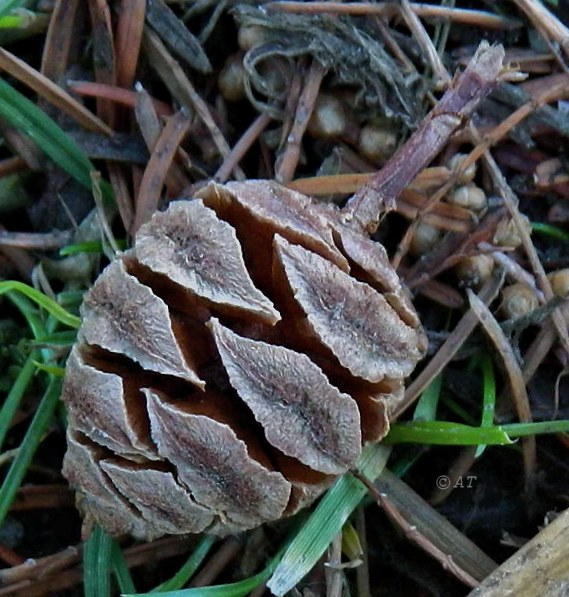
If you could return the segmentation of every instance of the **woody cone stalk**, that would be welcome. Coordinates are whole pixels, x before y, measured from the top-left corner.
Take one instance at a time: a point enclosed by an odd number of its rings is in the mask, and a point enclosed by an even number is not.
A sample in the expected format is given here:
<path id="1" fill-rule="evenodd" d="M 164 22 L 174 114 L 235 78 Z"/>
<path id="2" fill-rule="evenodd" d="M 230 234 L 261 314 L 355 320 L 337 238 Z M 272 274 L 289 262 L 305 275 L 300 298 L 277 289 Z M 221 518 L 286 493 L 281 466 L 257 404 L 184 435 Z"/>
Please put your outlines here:
<path id="1" fill-rule="evenodd" d="M 96 522 L 112 535 L 130 534 L 143 539 L 195 532 L 232 533 L 286 516 L 311 503 L 334 479 L 355 465 L 364 442 L 379 442 L 388 431 L 390 415 L 402 397 L 404 382 L 426 351 L 426 337 L 409 297 L 381 246 L 365 234 L 376 226 L 378 218 L 416 174 L 423 169 L 493 87 L 500 76 L 503 49 L 483 44 L 418 130 L 381 171 L 341 210 L 317 207 L 306 197 L 268 180 L 209 185 L 196 197 L 174 201 L 138 229 L 133 248 L 118 257 L 104 270 L 86 296 L 81 312 L 83 323 L 67 365 L 63 397 L 69 413 L 68 445 L 63 472 L 77 493 L 77 501 L 87 523 Z"/>

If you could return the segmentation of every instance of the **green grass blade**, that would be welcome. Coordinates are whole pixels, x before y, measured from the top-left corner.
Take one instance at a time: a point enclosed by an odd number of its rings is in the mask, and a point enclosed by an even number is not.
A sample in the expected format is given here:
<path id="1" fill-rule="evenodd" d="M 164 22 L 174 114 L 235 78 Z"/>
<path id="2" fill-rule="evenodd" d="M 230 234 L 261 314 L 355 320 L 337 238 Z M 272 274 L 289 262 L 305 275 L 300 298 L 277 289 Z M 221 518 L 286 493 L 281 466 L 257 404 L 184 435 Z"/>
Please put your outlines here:
<path id="1" fill-rule="evenodd" d="M 112 542 L 111 555 L 111 561 L 113 574 L 114 574 L 120 589 L 121 593 L 135 593 L 136 589 L 131 575 L 127 565 L 122 551 L 117 541 L 113 540 Z"/>
<path id="2" fill-rule="evenodd" d="M 90 172 L 95 169 L 89 159 L 84 155 L 82 151 L 59 126 L 32 102 L 12 87 L 4 80 L 0 79 L 0 114 L 12 125 L 31 139 L 58 165 L 87 188 L 91 188 Z"/>
<path id="3" fill-rule="evenodd" d="M 0 78 L 0 115 L 18 130 L 30 138 L 61 168 L 87 188 L 92 189 L 91 172 L 95 171 L 95 167 L 75 142 L 50 118 L 32 102 L 5 81 Z M 107 181 L 101 181 L 101 189 L 106 201 L 113 201 L 113 191 Z M 0 17 L 4 14 L 0 4 Z"/>
<path id="4" fill-rule="evenodd" d="M 26 0 L 0 0 L 0 17 L 7 15 L 13 10 L 27 5 Z"/>
<path id="5" fill-rule="evenodd" d="M 0 294 L 11 292 L 17 292 L 22 294 L 52 315 L 60 322 L 71 327 L 78 329 L 81 324 L 80 318 L 70 313 L 49 297 L 37 290 L 21 282 L 12 280 L 0 282 Z"/>
<path id="6" fill-rule="evenodd" d="M 507 433 L 510 438 L 518 438 L 528 436 L 553 433 L 565 433 L 569 432 L 569 420 L 559 420 L 557 421 L 550 421 L 527 423 L 522 423 L 506 424 L 501 426 L 502 430 Z"/>
<path id="7" fill-rule="evenodd" d="M 555 239 L 564 241 L 565 242 L 569 242 L 569 233 L 566 231 L 555 226 L 549 224 L 536 222 L 532 222 L 531 227 L 533 231 Z"/>
<path id="8" fill-rule="evenodd" d="M 513 443 L 502 427 L 490 427 L 486 428 L 469 426 L 463 424 L 444 421 L 402 423 L 393 425 L 384 442 L 389 444 L 404 443 L 417 443 L 435 445 L 452 445 L 463 446 L 484 444 L 489 445 L 507 445 Z"/>
<path id="9" fill-rule="evenodd" d="M 102 242 L 98 241 L 90 241 L 67 245 L 63 247 L 59 250 L 59 255 L 63 257 L 84 253 L 93 254 L 104 254 L 104 247 Z M 122 250 L 127 249 L 127 242 L 123 239 L 117 239 L 116 242 L 118 248 Z"/>
<path id="10" fill-rule="evenodd" d="M 172 578 L 164 582 L 152 590 L 151 593 L 162 593 L 168 591 L 174 591 L 180 589 L 190 580 L 209 552 L 216 540 L 216 538 L 210 535 L 204 535 L 196 547 L 190 555 L 188 559 Z"/>
<path id="11" fill-rule="evenodd" d="M 31 343 L 32 346 L 51 347 L 70 347 L 75 343 L 77 335 L 75 331 L 60 331 L 47 335 L 36 337 Z"/>
<path id="12" fill-rule="evenodd" d="M 34 351 L 27 359 L 20 371 L 0 409 L 0 449 L 2 448 L 7 434 L 10 428 L 11 422 L 20 404 L 22 398 L 36 370 L 35 359 L 39 358 L 39 351 Z"/>
<path id="13" fill-rule="evenodd" d="M 36 368 L 42 371 L 47 373 L 52 376 L 56 377 L 63 378 L 65 373 L 65 368 L 53 365 L 49 365 L 38 361 L 33 361 Z"/>
<path id="14" fill-rule="evenodd" d="M 85 597 L 111 597 L 111 561 L 113 541 L 100 527 L 95 526 L 89 538 L 85 544 L 83 558 L 84 593 Z"/>
<path id="15" fill-rule="evenodd" d="M 481 427 L 485 428 L 493 426 L 494 420 L 496 397 L 496 384 L 492 360 L 485 352 L 481 357 L 480 365 L 483 373 L 483 401 L 482 410 Z M 478 458 L 484 452 L 486 445 L 482 444 L 476 448 L 475 457 Z"/>
<path id="16" fill-rule="evenodd" d="M 2 524 L 19 488 L 36 451 L 45 434 L 59 400 L 61 389 L 61 380 L 57 378 L 52 378 L 37 409 L 14 459 L 0 488 L 0 525 Z"/>
<path id="17" fill-rule="evenodd" d="M 41 318 L 38 310 L 28 298 L 22 294 L 11 291 L 7 292 L 7 296 L 12 303 L 18 308 L 26 320 L 35 338 L 46 335 L 44 320 Z M 0 282 L 0 289 L 2 284 L 6 282 Z"/>
<path id="18" fill-rule="evenodd" d="M 438 375 L 434 379 L 423 392 L 415 408 L 413 416 L 413 421 L 431 421 L 436 419 L 436 414 L 442 386 L 442 375 Z"/>
<path id="19" fill-rule="evenodd" d="M 309 518 L 287 548 L 276 570 L 267 584 L 268 588 L 277 596 L 281 596 L 292 589 L 314 566 L 334 538 L 342 529 L 345 522 L 367 492 L 365 486 L 351 475 L 346 474 L 337 481 L 325 495 Z M 373 482 L 381 472 L 391 451 L 384 445 L 372 444 L 365 447 L 358 463 L 358 469 Z"/>
<path id="20" fill-rule="evenodd" d="M 156 593 L 163 597 L 243 597 L 249 594 L 256 588 L 267 581 L 277 566 L 280 560 L 281 555 L 280 553 L 273 558 L 267 567 L 257 574 L 252 577 L 234 583 L 205 587 L 201 587 L 171 591 Z M 121 597 L 144 597 L 155 593 L 146 593 L 148 594 L 126 594 Z"/>

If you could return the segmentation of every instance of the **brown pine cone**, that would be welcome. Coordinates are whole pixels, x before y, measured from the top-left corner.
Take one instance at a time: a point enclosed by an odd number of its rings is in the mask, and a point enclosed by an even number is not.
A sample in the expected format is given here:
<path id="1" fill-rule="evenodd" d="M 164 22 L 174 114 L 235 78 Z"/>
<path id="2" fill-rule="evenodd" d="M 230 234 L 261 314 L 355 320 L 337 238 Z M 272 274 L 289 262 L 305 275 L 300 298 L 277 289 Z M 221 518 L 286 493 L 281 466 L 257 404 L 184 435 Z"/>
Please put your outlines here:
<path id="1" fill-rule="evenodd" d="M 389 414 L 402 396 L 403 382 L 426 350 L 426 338 L 407 294 L 389 263 L 382 246 L 344 226 L 338 212 L 315 207 L 308 198 L 266 180 L 208 186 L 197 199 L 175 201 L 140 228 L 133 247 L 107 267 L 87 294 L 82 309 L 83 324 L 68 363 L 63 396 L 69 412 L 68 445 L 63 472 L 77 492 L 79 505 L 87 517 L 115 536 L 126 533 L 142 538 L 201 531 L 226 533 L 250 528 L 283 517 L 312 502 L 334 479 L 354 465 L 365 442 L 378 441 L 387 433 Z"/>

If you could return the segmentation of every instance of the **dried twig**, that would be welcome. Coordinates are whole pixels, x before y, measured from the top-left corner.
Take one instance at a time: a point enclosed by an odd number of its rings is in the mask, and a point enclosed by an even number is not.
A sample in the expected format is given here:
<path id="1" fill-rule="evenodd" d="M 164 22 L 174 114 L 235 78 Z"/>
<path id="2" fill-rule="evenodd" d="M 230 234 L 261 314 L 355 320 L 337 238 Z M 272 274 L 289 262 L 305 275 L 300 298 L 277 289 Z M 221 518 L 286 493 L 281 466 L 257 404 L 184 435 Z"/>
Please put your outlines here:
<path id="1" fill-rule="evenodd" d="M 360 506 L 356 511 L 355 520 L 356 528 L 359 538 L 362 550 L 361 557 L 361 563 L 356 569 L 356 573 L 357 593 L 358 597 L 371 597 L 369 566 L 369 556 L 367 542 L 366 522 L 365 518 L 364 507 Z"/>
<path id="2" fill-rule="evenodd" d="M 92 41 L 96 58 L 94 66 L 97 82 L 112 85 L 116 85 L 116 75 L 115 66 L 116 62 L 110 12 L 107 0 L 88 0 L 88 4 L 93 28 L 97 33 L 93 36 Z M 113 104 L 103 99 L 97 100 L 97 114 L 108 124 L 114 128 L 116 115 L 115 108 Z"/>
<path id="3" fill-rule="evenodd" d="M 149 152 L 152 153 L 161 134 L 163 128 L 159 117 L 157 113 L 154 109 L 154 104 L 151 97 L 141 85 L 137 84 L 135 112 L 135 116 L 139 127 Z M 166 174 L 165 183 L 168 187 L 169 195 L 174 197 L 180 195 L 185 188 L 189 186 L 190 181 L 181 165 L 175 159 L 171 164 Z M 177 157 L 181 157 L 182 151 L 184 160 L 190 161 L 186 154 L 180 146 L 176 151 Z"/>
<path id="4" fill-rule="evenodd" d="M 213 554 L 201 571 L 196 576 L 189 585 L 191 587 L 200 587 L 210 585 L 219 575 L 234 559 L 242 551 L 243 547 L 242 543 L 235 536 L 231 536 L 223 542 L 215 554 Z"/>
<path id="5" fill-rule="evenodd" d="M 117 66 L 116 79 L 118 87 L 131 88 L 134 82 L 136 71 L 138 64 L 144 27 L 146 12 L 146 0 L 121 0 L 120 4 L 118 21 L 116 31 L 116 46 Z"/>
<path id="6" fill-rule="evenodd" d="M 231 171 L 235 169 L 250 147 L 255 142 L 271 121 L 271 117 L 267 114 L 263 113 L 256 118 L 255 120 L 243 134 L 239 140 L 234 146 L 229 155 L 225 159 L 212 178 L 217 182 L 224 182 L 229 178 Z"/>
<path id="7" fill-rule="evenodd" d="M 81 583 L 83 574 L 79 561 L 81 556 L 82 546 L 68 548 L 58 553 L 41 558 L 26 560 L 25 564 L 0 571 L 0 597 L 18 597 L 22 595 L 29 597 L 42 597 L 49 594 L 53 595 Z M 174 556 L 187 553 L 189 548 L 189 541 L 174 537 L 136 545 L 124 550 L 125 560 L 129 568 L 145 565 L 151 562 L 155 563 Z"/>
<path id="8" fill-rule="evenodd" d="M 431 39 L 417 15 L 413 10 L 411 3 L 407 0 L 401 0 L 401 13 L 414 38 L 420 46 L 423 54 L 429 62 L 435 78 L 435 88 L 440 89 L 445 89 L 451 84 L 451 79 Z"/>
<path id="9" fill-rule="evenodd" d="M 484 162 L 487 168 L 497 192 L 503 199 L 522 241 L 522 245 L 530 262 L 540 288 L 546 301 L 550 301 L 554 295 L 542 264 L 526 227 L 521 218 L 517 205 L 517 200 L 514 194 L 489 151 L 485 151 L 483 155 Z M 569 355 L 569 333 L 564 318 L 557 308 L 552 314 L 552 318 L 565 351 Z M 476 137 L 476 131 L 472 127 L 472 134 Z"/>
<path id="10" fill-rule="evenodd" d="M 316 60 L 313 60 L 307 75 L 305 84 L 298 101 L 292 126 L 290 131 L 287 136 L 285 150 L 275 166 L 275 179 L 281 183 L 285 184 L 291 181 L 294 175 L 300 154 L 302 139 L 315 104 L 320 89 L 320 85 L 326 73 L 326 69 Z"/>
<path id="11" fill-rule="evenodd" d="M 147 166 L 142 180 L 137 199 L 134 220 L 131 232 L 134 233 L 152 214 L 157 209 L 160 198 L 160 192 L 167 174 L 168 168 L 172 162 L 175 153 L 181 141 L 188 131 L 190 123 L 188 116 L 184 109 L 169 119 L 169 120 L 157 141 Z"/>
<path id="12" fill-rule="evenodd" d="M 0 68 L 26 84 L 43 98 L 71 116 L 86 129 L 106 135 L 112 134 L 110 127 L 52 81 L 6 50 L 0 47 Z"/>
<path id="13" fill-rule="evenodd" d="M 562 596 L 567 595 L 569 572 L 569 559 L 567 555 L 567 536 L 569 528 L 569 510 L 565 510 L 559 515 L 490 575 L 471 593 L 469 597 L 501 597 L 505 595 L 516 595 L 520 597 L 532 597 L 536 595 Z"/>
<path id="14" fill-rule="evenodd" d="M 380 492 L 369 479 L 357 471 L 351 471 L 354 476 L 364 484 L 377 503 L 394 523 L 404 532 L 406 537 L 421 547 L 427 553 L 441 563 L 442 567 L 450 572 L 462 582 L 468 586 L 473 587 L 478 586 L 478 581 L 455 562 L 453 555 L 442 550 L 429 538 L 422 533 L 415 524 L 410 524 L 397 508 L 392 502 L 386 493 Z"/>
<path id="15" fill-rule="evenodd" d="M 362 228 L 372 230 L 377 228 L 380 215 L 387 210 L 393 209 L 396 197 L 437 154 L 456 130 L 462 126 L 481 100 L 488 94 L 497 83 L 502 68 L 503 48 L 499 46 L 491 46 L 483 42 L 465 71 L 458 76 L 452 85 L 399 152 L 363 187 L 353 196 L 344 210 L 345 220 L 355 220 Z"/>
<path id="16" fill-rule="evenodd" d="M 102 97 L 130 108 L 134 108 L 136 101 L 136 92 L 131 90 L 121 88 L 88 81 L 68 81 L 67 85 L 77 94 L 88 97 Z M 173 110 L 169 104 L 153 98 L 153 102 L 154 108 L 159 116 L 169 116 L 173 114 Z"/>
<path id="17" fill-rule="evenodd" d="M 540 31 L 545 33 L 545 37 L 549 36 L 554 40 L 559 43 L 569 58 L 569 29 L 542 4 L 533 0 L 512 0 L 522 12 L 523 11 L 536 27 Z"/>
<path id="18" fill-rule="evenodd" d="M 342 588 L 343 572 L 341 568 L 342 542 L 342 533 L 338 533 L 329 547 L 329 556 L 325 571 L 326 573 L 326 597 L 341 597 L 342 593 Z"/>
<path id="19" fill-rule="evenodd" d="M 327 2 L 312 2 L 278 1 L 276 2 L 269 2 L 264 5 L 265 10 L 313 14 L 317 13 L 363 15 L 379 15 L 389 17 L 396 16 L 399 8 L 396 2 L 354 2 L 344 3 L 331 1 Z M 425 18 L 449 19 L 454 22 L 490 28 L 516 28 L 522 24 L 519 20 L 508 18 L 482 11 L 464 9 L 456 7 L 432 5 L 424 3 L 413 3 L 409 6 L 415 15 Z"/>
<path id="20" fill-rule="evenodd" d="M 143 44 L 152 66 L 163 79 L 173 96 L 185 107 L 196 112 L 209 131 L 217 149 L 223 158 L 227 159 L 231 151 L 230 147 L 210 113 L 207 105 L 196 91 L 180 66 L 167 51 L 164 45 L 156 35 L 147 28 L 144 33 Z M 237 180 L 244 180 L 246 176 L 240 167 L 235 166 L 233 173 Z"/>
<path id="21" fill-rule="evenodd" d="M 84 4 L 79 0 L 57 0 L 53 8 L 42 56 L 41 72 L 48 78 L 55 82 L 61 81 L 64 77 L 68 67 L 74 37 L 78 35 L 80 28 L 78 17 L 81 11 L 80 7 Z"/>

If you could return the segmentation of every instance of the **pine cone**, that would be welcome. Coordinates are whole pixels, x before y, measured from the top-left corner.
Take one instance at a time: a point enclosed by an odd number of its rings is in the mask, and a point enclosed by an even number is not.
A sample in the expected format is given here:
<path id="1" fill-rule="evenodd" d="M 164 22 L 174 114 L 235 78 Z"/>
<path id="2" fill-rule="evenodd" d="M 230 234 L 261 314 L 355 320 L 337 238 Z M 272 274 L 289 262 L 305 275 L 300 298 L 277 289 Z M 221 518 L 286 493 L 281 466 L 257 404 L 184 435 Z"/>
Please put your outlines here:
<path id="1" fill-rule="evenodd" d="M 403 382 L 426 350 L 426 339 L 412 305 L 381 245 L 343 225 L 339 212 L 312 205 L 308 198 L 266 180 L 208 186 L 196 199 L 175 201 L 139 229 L 133 248 L 108 265 L 87 294 L 82 309 L 83 324 L 68 362 L 63 397 L 69 412 L 68 445 L 63 472 L 77 492 L 79 505 L 89 520 L 95 521 L 114 536 L 126 533 L 142 538 L 202 531 L 225 533 L 246 529 L 289 515 L 313 501 L 337 477 L 356 463 L 363 443 L 379 441 L 387 432 L 390 413 L 402 396 Z"/>

